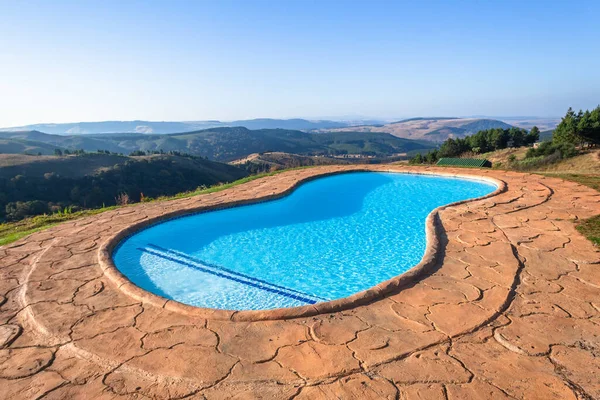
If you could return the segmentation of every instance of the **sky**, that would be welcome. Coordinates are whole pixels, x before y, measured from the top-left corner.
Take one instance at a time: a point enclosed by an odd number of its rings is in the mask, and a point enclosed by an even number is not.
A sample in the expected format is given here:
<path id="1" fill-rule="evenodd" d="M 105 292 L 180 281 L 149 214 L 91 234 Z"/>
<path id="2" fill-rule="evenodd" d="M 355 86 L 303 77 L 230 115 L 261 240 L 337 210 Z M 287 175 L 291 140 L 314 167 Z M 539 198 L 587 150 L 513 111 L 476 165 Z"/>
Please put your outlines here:
<path id="1" fill-rule="evenodd" d="M 547 0 L 507 1 L 311 1 L 307 0 L 237 1 L 24 1 L 0 0 L 0 128 L 38 123 L 114 120 L 229 120 L 264 117 L 279 118 L 365 117 L 390 118 L 425 116 L 562 116 L 568 107 L 590 109 L 600 103 L 600 1 L 557 1 Z"/>

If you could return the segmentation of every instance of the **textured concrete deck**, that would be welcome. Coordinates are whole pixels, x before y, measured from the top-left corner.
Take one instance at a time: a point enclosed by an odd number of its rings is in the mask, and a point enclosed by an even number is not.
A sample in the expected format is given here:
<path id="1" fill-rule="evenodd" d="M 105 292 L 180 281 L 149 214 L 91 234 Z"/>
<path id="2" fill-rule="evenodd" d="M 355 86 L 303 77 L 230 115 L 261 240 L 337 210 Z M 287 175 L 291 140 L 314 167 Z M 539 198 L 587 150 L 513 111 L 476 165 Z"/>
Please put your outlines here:
<path id="1" fill-rule="evenodd" d="M 452 172 L 490 176 L 507 182 L 507 190 L 491 198 L 452 206 L 440 211 L 439 260 L 427 275 L 368 304 L 329 313 L 282 320 L 246 322 L 204 312 L 195 314 L 173 302 L 139 299 L 127 284 L 120 286 L 106 276 L 100 261 L 102 247 L 128 226 L 173 212 L 262 197 L 290 189 L 300 178 L 354 167 L 324 167 L 287 172 L 217 193 L 174 201 L 133 206 L 57 226 L 0 249 L 0 398 L 148 398 L 387 399 L 473 399 L 500 398 L 579 399 L 600 398 L 600 253 L 575 230 L 572 220 L 600 213 L 600 195 L 591 189 L 569 182 L 532 175 L 493 171 L 375 166 L 370 169 Z"/>

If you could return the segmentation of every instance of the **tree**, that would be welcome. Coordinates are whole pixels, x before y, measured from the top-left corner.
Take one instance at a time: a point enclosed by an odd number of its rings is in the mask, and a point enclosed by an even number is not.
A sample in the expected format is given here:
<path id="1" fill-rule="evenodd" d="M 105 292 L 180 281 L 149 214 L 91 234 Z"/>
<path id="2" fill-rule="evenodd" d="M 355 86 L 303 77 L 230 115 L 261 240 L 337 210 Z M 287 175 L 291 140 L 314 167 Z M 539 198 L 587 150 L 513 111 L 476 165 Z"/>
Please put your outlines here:
<path id="1" fill-rule="evenodd" d="M 567 143 L 575 144 L 578 141 L 576 133 L 577 133 L 578 117 L 572 109 L 573 108 L 569 108 L 566 114 L 556 128 L 553 134 L 552 141 L 556 143 L 556 144 Z"/>
<path id="2" fill-rule="evenodd" d="M 554 131 L 552 140 L 558 145 L 567 144 L 578 146 L 586 144 L 595 146 L 600 144 L 600 105 L 591 111 L 587 110 L 584 113 L 581 109 L 577 114 L 570 108 Z"/>
<path id="3" fill-rule="evenodd" d="M 465 151 L 470 150 L 467 143 L 462 139 L 455 139 L 449 138 L 440 146 L 439 153 L 439 157 L 456 157 Z"/>
<path id="4" fill-rule="evenodd" d="M 422 164 L 423 162 L 423 158 L 421 154 L 419 153 L 417 153 L 410 161 L 411 164 Z"/>
<path id="5" fill-rule="evenodd" d="M 438 160 L 438 152 L 437 150 L 433 150 L 429 152 L 428 152 L 425 157 L 425 162 L 431 164 L 433 164 L 437 162 Z"/>
<path id="6" fill-rule="evenodd" d="M 62 156 L 63 154 L 62 150 L 57 148 L 55 149 L 54 150 L 54 155 L 58 156 Z"/>
<path id="7" fill-rule="evenodd" d="M 494 150 L 497 150 L 506 148 L 510 139 L 510 136 L 508 130 L 500 129 L 495 129 L 492 134 L 491 136 L 491 140 Z"/>
<path id="8" fill-rule="evenodd" d="M 512 142 L 512 147 L 520 147 L 524 145 L 525 143 L 526 132 L 522 129 L 518 128 L 510 128 L 509 131 L 509 135 Z"/>
<path id="9" fill-rule="evenodd" d="M 537 126 L 533 126 L 529 133 L 526 135 L 525 140 L 525 144 L 527 145 L 531 145 L 536 142 L 539 141 L 540 133 L 540 132 Z"/>
<path id="10" fill-rule="evenodd" d="M 46 202 L 38 200 L 31 201 L 23 202 L 20 201 L 8 203 L 5 208 L 6 218 L 14 221 L 22 219 L 28 216 L 43 214 L 48 212 L 48 207 Z"/>
<path id="11" fill-rule="evenodd" d="M 600 144 L 600 105 L 591 111 L 586 110 L 581 116 L 577 124 L 577 130 L 576 134 L 580 139 L 581 141 L 593 146 Z"/>

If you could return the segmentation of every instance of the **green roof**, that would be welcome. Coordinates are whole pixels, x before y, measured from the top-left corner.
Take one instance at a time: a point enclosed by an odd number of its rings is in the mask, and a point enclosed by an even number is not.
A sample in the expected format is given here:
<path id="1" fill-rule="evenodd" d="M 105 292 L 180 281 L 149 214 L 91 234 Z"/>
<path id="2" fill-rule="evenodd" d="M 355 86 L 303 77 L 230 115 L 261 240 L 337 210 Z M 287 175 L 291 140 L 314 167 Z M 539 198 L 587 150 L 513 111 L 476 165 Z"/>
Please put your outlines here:
<path id="1" fill-rule="evenodd" d="M 491 167 L 491 162 L 486 159 L 462 158 L 440 158 L 436 165 L 441 166 L 451 166 L 472 167 Z"/>

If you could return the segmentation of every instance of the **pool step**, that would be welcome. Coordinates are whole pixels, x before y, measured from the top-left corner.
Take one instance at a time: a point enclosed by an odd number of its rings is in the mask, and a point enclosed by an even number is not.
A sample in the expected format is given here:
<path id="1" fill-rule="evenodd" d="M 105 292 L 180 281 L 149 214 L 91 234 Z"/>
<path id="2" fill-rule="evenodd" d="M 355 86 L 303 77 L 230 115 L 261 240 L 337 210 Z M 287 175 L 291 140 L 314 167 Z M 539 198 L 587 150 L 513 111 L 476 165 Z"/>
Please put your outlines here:
<path id="1" fill-rule="evenodd" d="M 210 263 L 208 263 L 175 250 L 167 249 L 150 243 L 144 248 L 138 248 L 138 250 L 161 258 L 172 262 L 226 279 L 286 297 L 309 304 L 314 304 L 320 301 L 327 301 L 327 299 L 317 296 L 304 293 L 300 291 L 275 284 Z"/>

